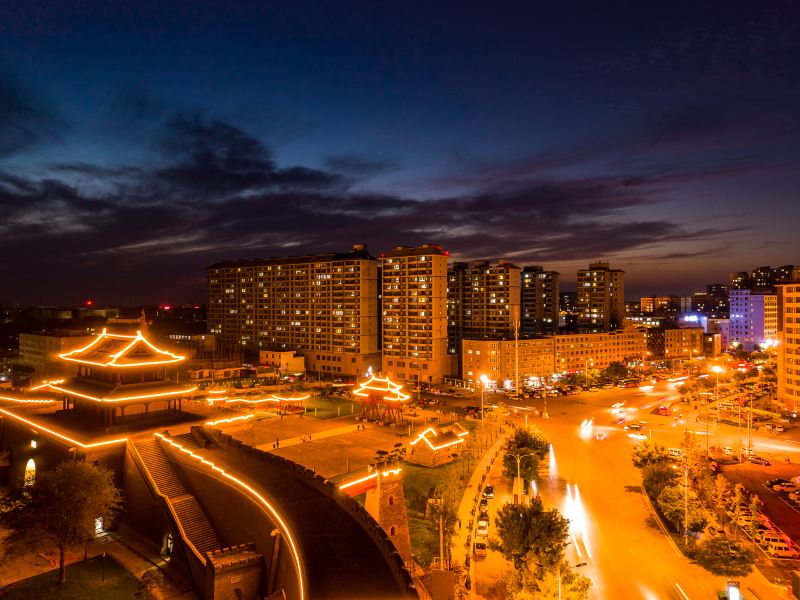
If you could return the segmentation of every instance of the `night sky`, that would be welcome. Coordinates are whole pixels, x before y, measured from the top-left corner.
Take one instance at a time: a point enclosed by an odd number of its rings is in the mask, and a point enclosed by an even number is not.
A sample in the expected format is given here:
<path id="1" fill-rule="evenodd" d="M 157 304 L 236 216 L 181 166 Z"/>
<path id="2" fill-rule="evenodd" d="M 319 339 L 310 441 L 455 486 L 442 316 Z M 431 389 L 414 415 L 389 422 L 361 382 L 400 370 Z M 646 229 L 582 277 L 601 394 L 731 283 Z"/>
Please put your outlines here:
<path id="1" fill-rule="evenodd" d="M 800 264 L 800 2 L 584 3 L 506 3 L 327 2 L 243 3 L 167 2 L 0 2 L 0 303 L 76 304 L 91 296 L 97 304 L 175 303 L 204 301 L 206 265 L 223 260 L 347 250 L 354 241 L 366 243 L 375 256 L 399 244 L 441 243 L 456 260 L 508 258 L 562 271 L 562 290 L 574 289 L 575 270 L 600 257 L 627 271 L 627 295 L 689 292 L 760 264 Z"/>

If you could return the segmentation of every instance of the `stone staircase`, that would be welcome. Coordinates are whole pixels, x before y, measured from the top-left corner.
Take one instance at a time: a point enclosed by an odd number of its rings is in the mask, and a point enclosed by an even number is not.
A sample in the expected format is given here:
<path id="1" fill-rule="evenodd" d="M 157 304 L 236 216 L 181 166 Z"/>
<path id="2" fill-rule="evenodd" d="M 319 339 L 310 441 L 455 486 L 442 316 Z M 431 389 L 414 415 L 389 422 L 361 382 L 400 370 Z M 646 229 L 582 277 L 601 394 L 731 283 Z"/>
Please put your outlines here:
<path id="1" fill-rule="evenodd" d="M 213 528 L 206 514 L 197 500 L 185 487 L 178 474 L 172 466 L 158 439 L 151 438 L 134 443 L 136 449 L 153 481 L 158 491 L 166 497 L 177 515 L 178 520 L 188 539 L 203 557 L 206 552 L 220 549 L 221 545 Z"/>

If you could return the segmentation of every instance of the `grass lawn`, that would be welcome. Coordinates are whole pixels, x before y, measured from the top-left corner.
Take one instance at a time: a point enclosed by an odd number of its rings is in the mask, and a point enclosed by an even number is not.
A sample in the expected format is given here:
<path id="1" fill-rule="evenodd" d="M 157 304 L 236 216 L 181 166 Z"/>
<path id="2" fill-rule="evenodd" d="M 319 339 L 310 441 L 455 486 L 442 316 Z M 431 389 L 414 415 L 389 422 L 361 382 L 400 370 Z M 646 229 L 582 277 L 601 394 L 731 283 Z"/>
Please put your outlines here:
<path id="1" fill-rule="evenodd" d="M 0 589 L 0 600 L 38 600 L 42 599 L 69 600 L 95 599 L 102 600 L 131 600 L 134 596 L 138 580 L 108 555 L 104 558 L 98 557 L 66 566 L 66 582 L 62 585 L 58 585 L 58 569 L 17 582 Z M 106 575 L 103 582 L 103 570 Z"/>

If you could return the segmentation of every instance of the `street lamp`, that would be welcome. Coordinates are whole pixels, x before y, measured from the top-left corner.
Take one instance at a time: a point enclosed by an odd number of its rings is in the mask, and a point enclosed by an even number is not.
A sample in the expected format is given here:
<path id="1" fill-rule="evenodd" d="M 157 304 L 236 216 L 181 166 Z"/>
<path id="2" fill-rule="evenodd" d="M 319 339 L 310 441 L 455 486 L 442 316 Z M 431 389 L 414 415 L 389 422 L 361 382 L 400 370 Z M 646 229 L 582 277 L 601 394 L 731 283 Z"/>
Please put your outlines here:
<path id="1" fill-rule="evenodd" d="M 481 427 L 482 433 L 484 430 L 484 400 L 486 388 L 489 382 L 489 378 L 486 374 L 482 374 L 479 378 L 481 385 Z"/>
<path id="2" fill-rule="evenodd" d="M 725 370 L 720 365 L 713 365 L 710 370 L 715 373 L 715 404 L 719 401 L 718 387 L 719 381 L 719 374 Z M 716 421 L 716 427 L 718 442 L 719 444 L 719 405 L 717 403 Z"/>
<path id="3" fill-rule="evenodd" d="M 521 468 L 521 460 L 526 457 L 535 456 L 535 453 L 526 453 L 524 454 L 518 453 L 514 454 L 510 454 L 516 459 L 517 467 L 517 474 L 515 482 L 515 489 L 518 484 L 520 488 L 522 488 L 521 481 L 521 476 L 520 472 Z M 514 493 L 515 499 L 515 505 L 518 495 Z M 519 490 L 521 496 L 524 489 Z"/>
<path id="4" fill-rule="evenodd" d="M 558 574 L 558 596 L 559 600 L 562 600 L 562 567 L 563 566 L 559 565 Z M 578 563 L 571 568 L 578 568 L 586 565 L 588 563 L 582 562 L 584 563 Z"/>

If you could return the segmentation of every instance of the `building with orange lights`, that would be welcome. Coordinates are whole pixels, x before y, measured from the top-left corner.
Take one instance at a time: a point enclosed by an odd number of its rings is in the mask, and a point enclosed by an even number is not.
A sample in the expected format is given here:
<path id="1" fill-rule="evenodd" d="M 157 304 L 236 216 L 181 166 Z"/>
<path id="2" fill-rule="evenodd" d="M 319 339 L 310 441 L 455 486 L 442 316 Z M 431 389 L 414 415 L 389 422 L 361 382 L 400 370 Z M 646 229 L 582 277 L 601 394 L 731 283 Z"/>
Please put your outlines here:
<path id="1" fill-rule="evenodd" d="M 317 373 L 356 376 L 363 374 L 371 366 L 378 371 L 380 367 L 378 297 L 378 261 L 370 255 L 365 246 L 356 243 L 351 252 L 218 263 L 206 268 L 208 329 L 223 343 L 243 347 L 255 353 L 261 350 L 296 351 L 305 357 L 306 368 Z"/>
<path id="2" fill-rule="evenodd" d="M 800 410 L 800 279 L 777 285 L 778 295 L 778 331 L 777 338 L 778 370 L 777 374 L 778 384 L 778 398 L 788 410 Z"/>
<path id="3" fill-rule="evenodd" d="M 447 347 L 447 254 L 441 247 L 427 244 L 416 248 L 398 247 L 382 257 L 382 305 L 383 371 L 395 379 L 438 383 L 451 370 Z"/>
<path id="4" fill-rule="evenodd" d="M 625 318 L 624 271 L 615 269 L 611 269 L 608 262 L 599 262 L 590 264 L 588 269 L 579 269 L 577 277 L 577 292 L 578 330 L 584 332 L 606 332 L 623 327 Z"/>

